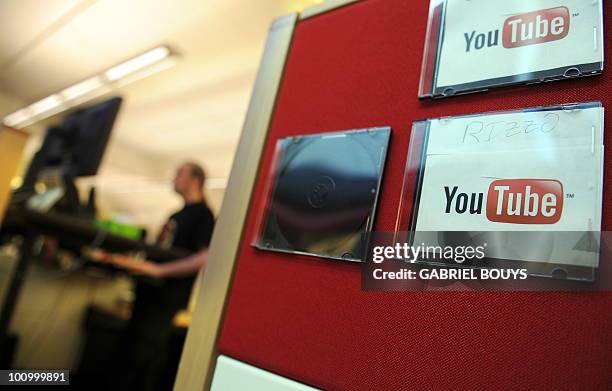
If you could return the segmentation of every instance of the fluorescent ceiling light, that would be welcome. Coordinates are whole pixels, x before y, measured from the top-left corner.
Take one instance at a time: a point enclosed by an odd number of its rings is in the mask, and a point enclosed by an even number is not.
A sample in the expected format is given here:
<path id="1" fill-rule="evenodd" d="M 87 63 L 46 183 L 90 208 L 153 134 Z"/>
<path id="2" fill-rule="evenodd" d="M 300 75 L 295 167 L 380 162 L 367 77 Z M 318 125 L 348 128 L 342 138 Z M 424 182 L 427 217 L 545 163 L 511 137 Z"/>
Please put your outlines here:
<path id="1" fill-rule="evenodd" d="M 102 87 L 103 83 L 98 75 L 73 85 L 61 91 L 61 95 L 67 100 L 71 100 L 88 94 Z"/>
<path id="2" fill-rule="evenodd" d="M 105 72 L 105 76 L 111 81 L 116 81 L 128 75 L 162 60 L 170 55 L 170 51 L 165 45 L 151 50 L 139 56 L 111 68 Z"/>
<path id="3" fill-rule="evenodd" d="M 8 115 L 3 120 L 4 124 L 10 127 L 17 127 L 18 125 L 27 123 L 31 116 L 27 107 L 23 109 L 19 110 Z"/>
<path id="4" fill-rule="evenodd" d="M 158 73 L 175 65 L 177 61 L 174 57 L 168 57 L 163 60 L 152 65 L 143 70 L 132 73 L 117 81 L 114 85 L 119 88 L 137 81 L 151 76 L 156 73 Z"/>
<path id="5" fill-rule="evenodd" d="M 40 100 L 32 104 L 28 107 L 31 115 L 35 116 L 49 112 L 55 109 L 60 108 L 62 104 L 62 100 L 60 96 L 56 94 L 54 94 Z"/>
<path id="6" fill-rule="evenodd" d="M 160 46 L 122 63 L 114 66 L 102 73 L 68 87 L 57 93 L 44 98 L 4 117 L 3 124 L 16 128 L 21 128 L 77 105 L 109 91 L 113 88 L 118 88 L 130 82 L 141 79 L 168 68 L 176 63 L 175 54 L 167 46 Z"/>

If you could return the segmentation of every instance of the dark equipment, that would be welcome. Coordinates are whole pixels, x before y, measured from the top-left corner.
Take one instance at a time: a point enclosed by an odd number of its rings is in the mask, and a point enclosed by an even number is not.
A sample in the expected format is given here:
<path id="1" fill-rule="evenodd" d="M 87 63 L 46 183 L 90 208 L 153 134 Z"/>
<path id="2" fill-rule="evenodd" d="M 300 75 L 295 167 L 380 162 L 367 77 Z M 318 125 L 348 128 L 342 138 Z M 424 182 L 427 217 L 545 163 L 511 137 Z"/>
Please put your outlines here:
<path id="1" fill-rule="evenodd" d="M 92 176 L 96 174 L 106 147 L 111 131 L 122 101 L 118 96 L 91 107 L 80 109 L 68 115 L 60 126 L 49 128 L 42 146 L 33 158 L 23 182 L 22 187 L 33 187 L 41 171 L 46 168 L 57 168 L 64 174 L 74 177 Z"/>
<path id="2" fill-rule="evenodd" d="M 45 177 L 54 176 L 61 178 L 65 193 L 65 198 L 61 204 L 62 211 L 77 214 L 91 214 L 91 207 L 81 207 L 74 182 L 74 178 L 96 175 L 109 139 L 112 128 L 122 102 L 122 98 L 115 97 L 91 107 L 80 109 L 69 114 L 59 126 L 50 127 L 47 131 L 45 138 L 41 147 L 35 154 L 24 177 L 23 184 L 14 194 L 14 203 L 17 208 L 23 207 L 23 203 L 33 194 L 36 182 Z"/>

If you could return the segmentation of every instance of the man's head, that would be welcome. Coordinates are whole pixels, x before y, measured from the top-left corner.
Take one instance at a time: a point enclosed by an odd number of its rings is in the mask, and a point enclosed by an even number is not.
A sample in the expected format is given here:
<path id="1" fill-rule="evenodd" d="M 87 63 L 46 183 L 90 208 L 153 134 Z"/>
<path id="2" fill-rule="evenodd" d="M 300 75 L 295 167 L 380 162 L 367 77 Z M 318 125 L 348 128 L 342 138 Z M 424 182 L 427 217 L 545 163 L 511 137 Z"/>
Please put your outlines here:
<path id="1" fill-rule="evenodd" d="M 192 162 L 188 162 L 183 164 L 177 169 L 175 178 L 174 179 L 174 190 L 184 198 L 189 197 L 195 194 L 202 194 L 205 178 L 205 173 L 202 167 L 196 163 Z"/>

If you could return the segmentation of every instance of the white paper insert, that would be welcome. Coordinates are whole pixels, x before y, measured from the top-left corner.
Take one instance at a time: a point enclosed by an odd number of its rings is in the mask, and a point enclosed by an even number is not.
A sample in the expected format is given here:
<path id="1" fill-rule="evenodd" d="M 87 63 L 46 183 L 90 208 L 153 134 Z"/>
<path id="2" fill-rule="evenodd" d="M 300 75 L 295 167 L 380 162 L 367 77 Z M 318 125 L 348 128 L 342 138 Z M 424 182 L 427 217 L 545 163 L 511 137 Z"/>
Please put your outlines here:
<path id="1" fill-rule="evenodd" d="M 431 120 L 415 231 L 570 231 L 574 232 L 591 231 L 601 231 L 603 172 L 603 107 L 591 107 L 581 109 L 514 112 Z M 493 181 L 510 179 L 547 180 L 559 181 L 562 185 L 562 207 L 559 220 L 553 224 L 512 223 L 492 221 L 488 218 L 486 210 L 488 198 L 492 196 L 488 191 Z M 481 213 L 457 213 L 455 201 L 458 193 L 473 194 L 483 194 Z M 597 264 L 597 258 L 592 256 L 577 261 L 567 250 L 557 262 L 593 266 Z M 448 190 L 456 187 L 458 192 L 450 203 Z M 417 236 L 415 241 L 422 240 L 425 236 Z"/>
<path id="2" fill-rule="evenodd" d="M 566 67 L 603 62 L 603 46 L 602 5 L 600 0 L 510 0 L 502 1 L 480 0 L 447 0 L 442 44 L 439 55 L 437 87 L 451 86 Z M 542 17 L 524 26 L 518 22 L 510 25 L 511 29 L 504 33 L 504 26 L 510 17 L 534 12 L 560 8 L 566 7 L 568 19 L 563 21 L 546 20 Z M 559 39 L 517 47 L 504 47 L 504 34 L 520 42 L 523 33 L 525 37 L 548 39 L 563 37 Z"/>

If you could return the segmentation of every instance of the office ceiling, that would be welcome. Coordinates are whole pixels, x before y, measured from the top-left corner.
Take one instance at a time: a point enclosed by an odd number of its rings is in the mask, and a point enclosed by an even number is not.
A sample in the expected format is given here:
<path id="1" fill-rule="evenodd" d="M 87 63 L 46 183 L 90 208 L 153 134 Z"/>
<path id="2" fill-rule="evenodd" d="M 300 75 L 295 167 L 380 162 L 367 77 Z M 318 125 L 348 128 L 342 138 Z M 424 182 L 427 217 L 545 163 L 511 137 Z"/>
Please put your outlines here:
<path id="1" fill-rule="evenodd" d="M 208 194 L 214 209 L 218 208 L 236 147 L 269 24 L 274 17 L 298 10 L 321 0 L 8 0 L 1 0 L 0 5 L 0 90 L 23 103 L 30 103 L 160 44 L 168 44 L 180 54 L 179 62 L 174 67 L 126 86 L 116 91 L 126 99 L 98 177 L 82 181 L 83 186 L 98 185 L 102 207 L 129 220 L 152 227 L 160 224 L 167 214 L 181 203 L 168 187 L 174 168 L 178 163 L 187 159 L 197 160 L 205 166 L 211 179 Z"/>

